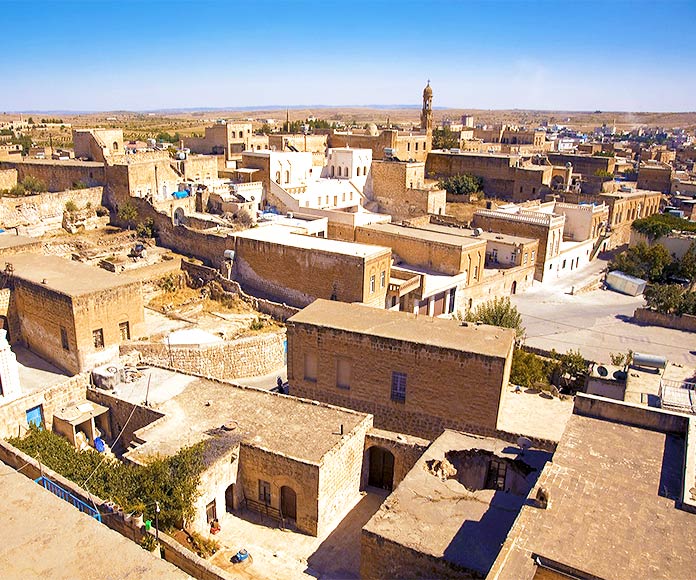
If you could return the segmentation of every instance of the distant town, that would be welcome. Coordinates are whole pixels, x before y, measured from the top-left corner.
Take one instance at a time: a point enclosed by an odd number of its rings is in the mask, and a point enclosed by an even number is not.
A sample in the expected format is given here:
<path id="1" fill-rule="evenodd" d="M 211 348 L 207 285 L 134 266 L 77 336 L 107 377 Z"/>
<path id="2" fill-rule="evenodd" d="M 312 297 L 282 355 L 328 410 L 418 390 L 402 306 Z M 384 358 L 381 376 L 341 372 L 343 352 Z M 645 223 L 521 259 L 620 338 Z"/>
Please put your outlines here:
<path id="1" fill-rule="evenodd" d="M 645 122 L 650 114 L 470 111 L 438 108 L 436 82 L 412 87 L 419 110 L 330 108 L 156 113 L 0 114 L 0 484 L 5 494 L 0 506 L 3 578 L 354 578 L 377 579 L 444 578 L 518 580 L 694 578 L 696 554 L 696 432 L 696 126 L 688 114 L 662 115 L 684 126 Z"/>

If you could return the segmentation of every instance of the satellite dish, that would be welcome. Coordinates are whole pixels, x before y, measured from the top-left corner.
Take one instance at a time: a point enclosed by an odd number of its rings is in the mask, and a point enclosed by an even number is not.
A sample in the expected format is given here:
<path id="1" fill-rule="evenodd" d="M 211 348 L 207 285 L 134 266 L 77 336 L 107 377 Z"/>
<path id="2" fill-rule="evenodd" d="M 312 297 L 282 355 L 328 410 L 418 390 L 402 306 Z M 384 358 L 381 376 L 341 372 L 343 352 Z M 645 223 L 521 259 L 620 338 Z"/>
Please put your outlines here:
<path id="1" fill-rule="evenodd" d="M 532 441 L 528 438 L 523 436 L 519 436 L 517 440 L 517 445 L 519 446 L 523 453 L 532 446 Z"/>

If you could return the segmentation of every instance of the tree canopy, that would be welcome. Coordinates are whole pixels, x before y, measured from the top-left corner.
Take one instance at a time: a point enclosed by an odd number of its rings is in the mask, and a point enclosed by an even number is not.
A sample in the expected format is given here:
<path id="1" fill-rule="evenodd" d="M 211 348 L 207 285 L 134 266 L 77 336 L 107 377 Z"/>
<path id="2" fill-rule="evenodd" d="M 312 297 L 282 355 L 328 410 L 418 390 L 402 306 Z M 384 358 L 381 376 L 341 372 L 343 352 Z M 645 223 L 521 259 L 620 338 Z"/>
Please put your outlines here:
<path id="1" fill-rule="evenodd" d="M 522 319 L 521 315 L 517 309 L 511 302 L 509 297 L 498 297 L 479 305 L 474 309 L 467 312 L 465 316 L 465 321 L 476 322 L 480 322 L 491 325 L 514 329 L 518 340 L 522 339 L 525 334 L 525 328 L 522 324 Z"/>
<path id="2" fill-rule="evenodd" d="M 459 174 L 453 176 L 441 179 L 438 184 L 438 186 L 446 190 L 448 194 L 467 196 L 478 193 L 482 190 L 483 184 L 483 180 L 479 177 L 467 174 Z"/>
<path id="3" fill-rule="evenodd" d="M 654 282 L 662 279 L 666 268 L 674 261 L 668 250 L 661 244 L 648 245 L 641 242 L 616 256 L 609 266 L 609 270 L 618 270 L 632 276 Z"/>

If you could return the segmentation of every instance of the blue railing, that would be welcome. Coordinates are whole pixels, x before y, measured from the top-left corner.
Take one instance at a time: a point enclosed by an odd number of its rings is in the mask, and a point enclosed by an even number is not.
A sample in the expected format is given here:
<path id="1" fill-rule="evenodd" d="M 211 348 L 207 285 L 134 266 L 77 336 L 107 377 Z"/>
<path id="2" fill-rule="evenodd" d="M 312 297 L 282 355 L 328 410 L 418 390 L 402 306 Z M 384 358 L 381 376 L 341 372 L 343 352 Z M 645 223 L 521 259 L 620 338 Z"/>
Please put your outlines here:
<path id="1" fill-rule="evenodd" d="M 90 506 L 66 490 L 56 483 L 42 476 L 34 480 L 35 482 L 65 501 L 71 504 L 82 512 L 96 519 L 97 521 L 102 522 L 101 515 L 94 507 Z"/>

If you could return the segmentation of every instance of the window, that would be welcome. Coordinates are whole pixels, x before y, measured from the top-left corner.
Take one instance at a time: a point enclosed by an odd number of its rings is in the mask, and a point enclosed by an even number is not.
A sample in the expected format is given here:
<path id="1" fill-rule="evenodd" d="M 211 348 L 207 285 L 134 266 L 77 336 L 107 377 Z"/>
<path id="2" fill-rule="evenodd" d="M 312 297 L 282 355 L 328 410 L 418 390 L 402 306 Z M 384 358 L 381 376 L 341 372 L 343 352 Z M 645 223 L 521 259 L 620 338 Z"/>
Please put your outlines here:
<path id="1" fill-rule="evenodd" d="M 474 269 L 474 279 L 478 279 L 478 266 L 475 266 Z"/>
<path id="2" fill-rule="evenodd" d="M 104 340 L 103 329 L 98 329 L 93 331 L 93 339 L 94 347 L 98 349 L 104 349 Z"/>
<path id="3" fill-rule="evenodd" d="M 415 151 L 418 151 L 419 147 L 419 143 L 417 141 L 415 144 Z"/>
<path id="4" fill-rule="evenodd" d="M 213 520 L 217 519 L 216 506 L 216 501 L 214 498 L 211 502 L 206 505 L 206 515 L 207 523 L 211 523 Z"/>
<path id="5" fill-rule="evenodd" d="M 370 280 L 370 293 L 374 293 L 375 291 L 375 275 L 371 275 Z"/>
<path id="6" fill-rule="evenodd" d="M 525 252 L 523 256 L 523 264 L 526 265 L 528 261 L 528 253 Z"/>
<path id="7" fill-rule="evenodd" d="M 333 177 L 335 176 L 335 166 L 332 165 L 330 171 L 330 176 Z"/>
<path id="8" fill-rule="evenodd" d="M 407 145 L 407 151 L 410 151 L 410 142 L 408 142 Z"/>
<path id="9" fill-rule="evenodd" d="M 360 167 L 357 167 L 356 174 L 358 176 L 360 176 Z"/>
<path id="10" fill-rule="evenodd" d="M 392 372 L 391 387 L 391 400 L 398 402 L 405 402 L 406 396 L 406 387 L 407 377 L 406 373 L 396 372 Z"/>
<path id="11" fill-rule="evenodd" d="M 270 483 L 266 481 L 260 480 L 258 481 L 259 489 L 259 501 L 267 505 L 271 504 L 271 496 Z"/>
<path id="12" fill-rule="evenodd" d="M 367 166 L 364 166 L 363 171 L 363 175 L 366 176 L 367 174 Z"/>
<path id="13" fill-rule="evenodd" d="M 535 258 L 535 252 L 536 251 L 532 250 L 531 255 L 531 261 L 534 262 Z"/>
<path id="14" fill-rule="evenodd" d="M 130 340 L 131 337 L 130 334 L 129 322 L 127 321 L 125 322 L 119 323 L 119 329 L 120 337 L 122 341 Z"/>
<path id="15" fill-rule="evenodd" d="M 507 466 L 505 462 L 496 459 L 492 459 L 489 465 L 486 480 L 485 489 L 490 489 L 502 491 L 505 487 L 505 483 Z"/>
<path id="16" fill-rule="evenodd" d="M 564 258 L 562 265 L 562 269 L 565 269 L 566 267 L 566 261 Z"/>
<path id="17" fill-rule="evenodd" d="M 349 359 L 338 357 L 336 360 L 336 387 L 343 389 L 350 389 L 352 370 L 352 364 Z"/>
<path id="18" fill-rule="evenodd" d="M 380 286 L 381 288 L 385 288 L 386 282 L 386 272 L 384 271 L 382 271 L 380 275 Z"/>
<path id="19" fill-rule="evenodd" d="M 304 380 L 309 381 L 316 382 L 317 378 L 317 356 L 315 352 L 306 352 L 304 358 Z"/>
<path id="20" fill-rule="evenodd" d="M 342 194 L 342 201 L 345 202 L 346 200 L 346 194 L 344 191 Z"/>
<path id="21" fill-rule="evenodd" d="M 60 332 L 62 348 L 67 351 L 69 351 L 69 345 L 67 332 L 65 328 L 61 326 L 60 328 Z"/>

